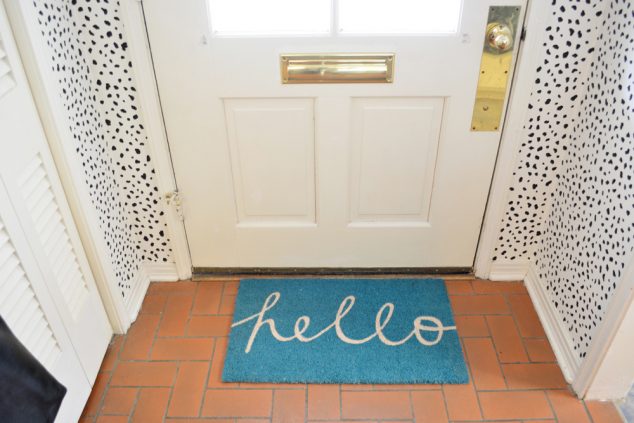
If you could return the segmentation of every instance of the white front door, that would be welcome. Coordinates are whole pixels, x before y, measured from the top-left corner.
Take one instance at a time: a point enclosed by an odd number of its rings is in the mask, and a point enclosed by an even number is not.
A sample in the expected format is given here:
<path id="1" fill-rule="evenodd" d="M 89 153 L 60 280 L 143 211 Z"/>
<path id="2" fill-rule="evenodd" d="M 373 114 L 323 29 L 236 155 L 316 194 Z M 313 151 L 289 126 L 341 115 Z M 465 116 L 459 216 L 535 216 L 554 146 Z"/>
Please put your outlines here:
<path id="1" fill-rule="evenodd" d="M 148 0 L 143 3 L 177 182 L 183 198 L 185 222 L 194 267 L 472 267 L 500 137 L 500 131 L 471 132 L 471 121 L 490 0 L 384 1 L 336 0 L 293 1 L 281 0 L 194 0 L 183 2 Z M 287 53 L 395 53 L 393 84 L 281 84 L 280 55 Z M 524 0 L 507 0 L 505 5 L 524 7 Z"/>
<path id="2" fill-rule="evenodd" d="M 27 348 L 68 390 L 58 417 L 59 422 L 77 421 L 89 394 L 112 334 L 112 330 L 106 315 L 89 268 L 61 186 L 16 48 L 4 9 L 0 2 L 0 314 L 11 329 Z"/>

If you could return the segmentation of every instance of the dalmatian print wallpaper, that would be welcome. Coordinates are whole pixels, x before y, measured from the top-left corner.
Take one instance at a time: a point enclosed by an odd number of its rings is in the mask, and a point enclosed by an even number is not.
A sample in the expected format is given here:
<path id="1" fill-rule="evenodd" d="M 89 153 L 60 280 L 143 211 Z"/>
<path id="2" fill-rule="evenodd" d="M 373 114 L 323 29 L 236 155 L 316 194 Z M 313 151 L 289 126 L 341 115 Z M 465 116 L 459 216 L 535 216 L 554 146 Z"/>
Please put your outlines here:
<path id="1" fill-rule="evenodd" d="M 527 136 L 521 146 L 519 163 L 511 186 L 508 206 L 495 256 L 497 260 L 535 259 L 541 280 L 568 328 L 575 348 L 581 358 L 585 357 L 594 331 L 602 319 L 611 296 L 634 249 L 634 141 L 633 137 L 634 87 L 634 7 L 629 0 L 598 0 L 569 1 L 553 0 L 553 20 L 547 27 L 543 62 L 538 70 L 526 125 Z"/>
<path id="2" fill-rule="evenodd" d="M 576 350 L 582 358 L 586 355 L 593 332 L 601 320 L 624 269 L 634 252 L 634 4 L 629 0 L 611 0 L 603 13 L 603 21 L 578 117 L 567 145 L 567 151 L 560 168 L 558 181 L 544 229 L 544 235 L 537 248 L 536 258 L 539 275 L 572 335 Z"/>
<path id="3" fill-rule="evenodd" d="M 54 73 L 59 83 L 60 95 L 68 115 L 77 153 L 82 164 L 92 200 L 97 212 L 114 267 L 122 296 L 126 297 L 132 288 L 131 284 L 142 262 L 172 262 L 159 194 L 155 185 L 153 165 L 145 147 L 147 140 L 136 103 L 136 92 L 130 71 L 132 65 L 126 55 L 127 45 L 122 35 L 118 1 L 34 0 L 42 33 L 50 50 Z"/>
<path id="4" fill-rule="evenodd" d="M 138 241 L 135 247 L 142 261 L 157 262 L 167 262 L 171 260 L 171 253 L 166 235 L 166 226 L 160 201 L 161 197 L 155 182 L 153 164 L 145 146 L 148 141 L 139 112 L 136 97 L 136 91 L 132 75 L 132 64 L 126 53 L 127 45 L 123 35 L 119 14 L 119 1 L 103 0 L 93 4 L 89 1 L 71 1 L 80 22 L 78 30 L 80 45 L 90 66 L 91 86 L 103 124 L 107 149 L 114 163 L 114 169 L 121 187 L 123 208 L 129 213 L 129 223 Z"/>
<path id="5" fill-rule="evenodd" d="M 557 183 L 561 163 L 578 114 L 581 93 L 585 90 L 586 76 L 589 69 L 602 19 L 604 0 L 552 0 L 550 6 L 552 13 L 550 21 L 546 23 L 543 47 L 543 59 L 537 70 L 525 125 L 525 137 L 520 145 L 519 160 L 510 189 L 507 210 L 502 223 L 499 241 L 492 260 L 511 261 L 533 257 L 537 245 L 543 233 L 543 225 L 548 215 L 548 204 L 553 195 L 553 190 Z"/>

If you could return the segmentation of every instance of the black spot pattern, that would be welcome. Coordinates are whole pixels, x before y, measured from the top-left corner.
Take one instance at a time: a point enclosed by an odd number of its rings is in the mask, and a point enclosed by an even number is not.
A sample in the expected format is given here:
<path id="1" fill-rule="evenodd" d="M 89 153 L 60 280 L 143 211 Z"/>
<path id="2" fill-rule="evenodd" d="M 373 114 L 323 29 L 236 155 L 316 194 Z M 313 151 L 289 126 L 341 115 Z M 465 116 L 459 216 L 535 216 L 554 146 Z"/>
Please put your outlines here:
<path id="1" fill-rule="evenodd" d="M 136 97 L 136 90 L 132 74 L 132 65 L 126 53 L 127 45 L 125 41 L 119 16 L 119 1 L 98 0 L 92 5 L 89 1 L 79 2 L 75 9 L 80 23 L 78 33 L 81 46 L 90 65 L 92 80 L 92 91 L 104 125 L 107 149 L 113 161 L 116 174 L 122 188 L 123 204 L 129 215 L 129 221 L 138 240 L 136 247 L 139 252 L 141 260 L 153 262 L 171 262 L 171 252 L 166 234 L 166 225 L 160 199 L 160 194 L 154 178 L 154 168 L 146 148 L 147 137 L 139 113 Z"/>
<path id="2" fill-rule="evenodd" d="M 581 357 L 585 357 L 594 331 L 602 319 L 609 301 L 634 250 L 634 6 L 630 0 L 611 0 L 603 13 L 604 21 L 598 37 L 597 50 L 593 59 L 586 92 L 582 99 L 579 117 L 568 143 L 568 151 L 563 161 L 558 182 L 545 228 L 544 236 L 538 247 L 536 255 L 539 275 L 572 335 L 575 349 Z"/>
<path id="3" fill-rule="evenodd" d="M 578 114 L 579 96 L 585 89 L 587 71 L 593 53 L 600 24 L 603 5 L 602 0 L 551 0 L 552 16 L 545 29 L 546 33 L 543 46 L 543 60 L 537 70 L 529 105 L 523 140 L 520 145 L 519 160 L 510 188 L 508 206 L 503 220 L 498 244 L 492 260 L 509 261 L 532 257 L 543 232 L 543 226 L 548 214 L 548 205 L 558 178 L 561 162 Z"/>
<path id="4" fill-rule="evenodd" d="M 154 178 L 154 170 L 145 146 L 147 139 L 138 113 L 134 84 L 131 75 L 131 64 L 125 53 L 127 46 L 121 31 L 118 1 L 33 0 L 42 34 L 50 50 L 53 71 L 59 84 L 59 93 L 67 114 L 75 148 L 84 170 L 90 196 L 97 213 L 114 268 L 122 296 L 126 297 L 132 288 L 131 282 L 143 261 L 167 262 L 172 260 L 165 229 L 165 223 Z"/>
<path id="5" fill-rule="evenodd" d="M 634 252 L 634 127 L 632 120 L 634 113 L 634 8 L 629 0 L 551 0 L 553 22 L 547 27 L 544 60 L 538 70 L 527 119 L 525 141 L 521 144 L 520 159 L 510 191 L 510 198 L 495 256 L 496 260 L 534 259 L 541 280 L 568 328 L 576 351 L 582 359 L 586 356 L 594 331 L 601 321 L 626 264 Z"/>

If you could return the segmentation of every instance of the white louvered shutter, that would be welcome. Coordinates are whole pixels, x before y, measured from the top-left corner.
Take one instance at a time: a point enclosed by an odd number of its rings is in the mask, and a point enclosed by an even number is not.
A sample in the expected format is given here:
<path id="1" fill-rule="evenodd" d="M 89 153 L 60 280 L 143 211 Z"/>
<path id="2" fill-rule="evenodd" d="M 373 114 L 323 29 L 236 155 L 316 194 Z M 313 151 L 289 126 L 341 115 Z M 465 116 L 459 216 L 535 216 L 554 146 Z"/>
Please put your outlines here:
<path id="1" fill-rule="evenodd" d="M 0 98 L 15 86 L 15 81 L 12 74 L 11 70 L 11 66 L 6 53 L 3 42 L 2 38 L 0 38 Z"/>
<path id="2" fill-rule="evenodd" d="M 68 390 L 58 417 L 57 422 L 72 422 L 78 420 L 88 397 L 112 333 L 110 326 L 93 279 L 48 147 L 47 141 L 22 67 L 3 6 L 0 1 L 0 313 L 14 333 L 29 350 Z"/>

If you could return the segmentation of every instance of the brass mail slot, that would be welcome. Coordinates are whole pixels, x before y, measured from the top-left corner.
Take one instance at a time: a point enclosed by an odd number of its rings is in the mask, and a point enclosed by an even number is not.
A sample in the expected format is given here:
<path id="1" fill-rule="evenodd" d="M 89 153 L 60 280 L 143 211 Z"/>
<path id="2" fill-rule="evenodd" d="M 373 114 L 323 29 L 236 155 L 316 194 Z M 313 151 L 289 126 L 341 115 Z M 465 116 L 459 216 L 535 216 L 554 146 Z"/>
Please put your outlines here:
<path id="1" fill-rule="evenodd" d="M 281 54 L 280 59 L 281 78 L 283 84 L 324 83 L 391 83 L 393 79 L 394 54 L 390 53 L 384 54 L 371 54 L 356 53 L 352 54 Z"/>

